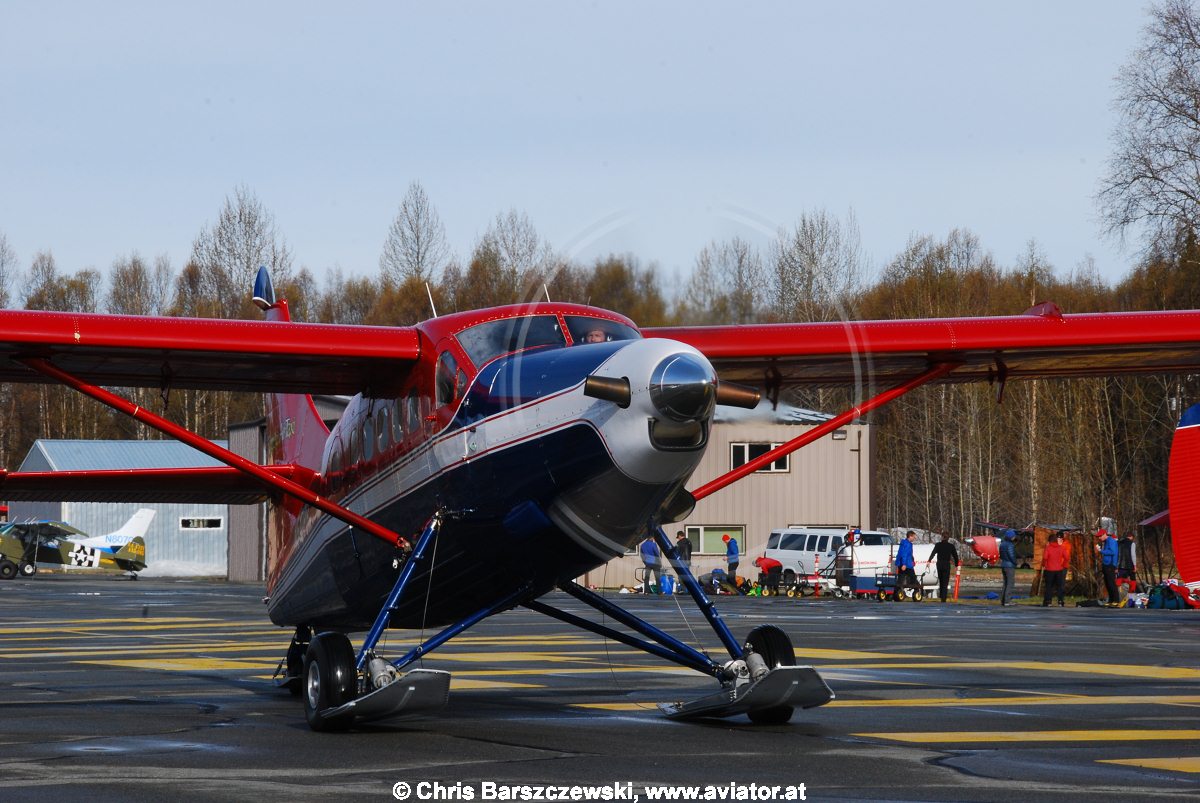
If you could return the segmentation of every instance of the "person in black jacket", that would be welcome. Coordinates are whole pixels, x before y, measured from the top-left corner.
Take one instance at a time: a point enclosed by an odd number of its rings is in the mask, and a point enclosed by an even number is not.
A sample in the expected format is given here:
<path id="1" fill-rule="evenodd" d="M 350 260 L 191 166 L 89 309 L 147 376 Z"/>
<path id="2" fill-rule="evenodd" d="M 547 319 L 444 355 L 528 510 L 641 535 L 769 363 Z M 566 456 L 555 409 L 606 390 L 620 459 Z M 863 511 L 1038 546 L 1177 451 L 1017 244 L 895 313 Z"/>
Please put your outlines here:
<path id="1" fill-rule="evenodd" d="M 954 567 L 958 565 L 959 559 L 955 545 L 950 541 L 948 534 L 943 534 L 940 541 L 933 548 L 930 558 L 936 561 L 939 589 L 939 600 L 944 603 L 948 595 L 948 584 Z"/>

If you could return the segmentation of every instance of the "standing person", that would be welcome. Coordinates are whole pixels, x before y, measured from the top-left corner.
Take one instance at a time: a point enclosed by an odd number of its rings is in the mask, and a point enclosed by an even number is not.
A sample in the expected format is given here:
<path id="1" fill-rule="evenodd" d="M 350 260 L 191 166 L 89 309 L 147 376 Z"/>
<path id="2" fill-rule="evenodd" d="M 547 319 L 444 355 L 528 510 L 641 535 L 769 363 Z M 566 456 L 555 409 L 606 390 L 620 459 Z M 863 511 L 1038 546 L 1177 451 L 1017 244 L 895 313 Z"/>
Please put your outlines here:
<path id="1" fill-rule="evenodd" d="M 1119 594 L 1116 584 L 1116 572 L 1119 561 L 1119 548 L 1117 539 L 1108 533 L 1106 529 L 1102 528 L 1096 532 L 1097 540 L 1096 549 L 1101 558 L 1101 566 L 1106 592 L 1108 596 L 1107 607 L 1120 607 Z"/>
<path id="2" fill-rule="evenodd" d="M 1000 559 L 1003 582 L 1000 603 L 1003 606 L 1007 605 L 1012 595 L 1015 583 L 1015 570 L 1017 566 L 1017 559 L 1015 551 L 1015 540 L 1016 534 L 1013 529 L 1005 529 L 999 549 Z"/>
<path id="3" fill-rule="evenodd" d="M 1069 554 L 1064 545 L 1065 538 L 1063 533 L 1059 532 L 1052 536 L 1043 553 L 1042 571 L 1043 579 L 1043 607 L 1049 607 L 1053 596 L 1057 595 L 1058 603 L 1060 607 L 1064 606 L 1065 577 L 1068 564 Z"/>
<path id="4" fill-rule="evenodd" d="M 644 593 L 653 593 L 651 583 L 651 576 L 653 573 L 655 586 L 661 591 L 662 572 L 661 553 L 658 546 L 650 535 L 640 543 L 639 550 L 644 567 Z"/>
<path id="5" fill-rule="evenodd" d="M 683 530 L 677 531 L 675 547 L 680 563 L 690 571 L 692 554 L 693 549 L 691 541 L 686 536 Z"/>
<path id="6" fill-rule="evenodd" d="M 1125 580 L 1129 586 L 1130 593 L 1137 592 L 1136 565 L 1136 546 L 1133 532 L 1128 532 L 1118 543 L 1118 561 L 1116 575 L 1118 581 Z"/>
<path id="7" fill-rule="evenodd" d="M 936 560 L 939 588 L 939 599 L 943 604 L 948 596 L 948 587 L 952 568 L 958 565 L 959 559 L 956 547 L 949 539 L 948 534 L 942 534 L 940 542 L 935 545 L 929 558 Z"/>
<path id="8" fill-rule="evenodd" d="M 727 570 L 730 582 L 736 586 L 736 571 L 740 561 L 737 541 L 728 534 L 724 534 L 721 539 L 727 544 L 727 553 L 726 557 L 728 569 Z"/>
<path id="9" fill-rule="evenodd" d="M 915 563 L 913 546 L 916 536 L 915 531 L 909 530 L 899 546 L 895 560 L 897 575 L 894 597 L 895 601 L 899 601 L 903 598 L 902 589 L 906 587 L 918 588 L 915 572 Z"/>

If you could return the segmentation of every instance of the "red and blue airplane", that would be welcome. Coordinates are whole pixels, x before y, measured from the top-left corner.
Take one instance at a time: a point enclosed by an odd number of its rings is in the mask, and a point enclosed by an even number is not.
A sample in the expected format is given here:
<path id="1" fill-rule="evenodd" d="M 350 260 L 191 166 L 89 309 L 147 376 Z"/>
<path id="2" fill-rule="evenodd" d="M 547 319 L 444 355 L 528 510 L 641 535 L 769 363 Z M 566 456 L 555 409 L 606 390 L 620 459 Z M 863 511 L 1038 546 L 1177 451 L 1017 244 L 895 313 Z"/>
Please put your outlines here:
<path id="1" fill-rule="evenodd" d="M 445 703 L 450 675 L 411 664 L 486 617 L 520 605 L 711 676 L 720 688 L 700 700 L 662 707 L 673 718 L 748 715 L 754 722 L 785 723 L 796 709 L 822 705 L 834 695 L 813 667 L 797 666 L 792 644 L 781 629 L 766 624 L 736 638 L 676 554 L 662 526 L 686 518 L 695 501 L 924 384 L 1140 373 L 1200 373 L 1200 311 L 1064 315 L 1050 303 L 1011 317 L 640 329 L 618 313 L 567 303 L 532 303 L 445 315 L 408 328 L 294 323 L 262 270 L 254 294 L 267 321 L 137 317 L 29 311 L 0 311 L 0 382 L 62 383 L 225 462 L 217 468 L 28 473 L 0 475 L 0 498 L 248 503 L 270 499 L 268 612 L 272 622 L 295 631 L 280 670 L 280 683 L 302 696 L 307 720 L 317 730 L 342 730 L 354 722 L 422 712 Z M 750 405 L 795 385 L 853 387 L 858 403 L 829 421 L 700 488 L 687 486 L 707 444 L 715 405 Z M 695 649 L 573 581 L 641 541 L 651 533 L 729 653 L 717 659 Z M 269 460 L 260 466 L 110 391 L 111 387 L 218 389 L 266 393 Z M 385 658 L 378 642 L 386 628 L 444 628 L 399 658 Z M 321 421 L 309 393 L 353 396 L 332 431 Z M 558 588 L 621 625 L 621 629 L 556 607 L 547 593 Z M 356 647 L 345 634 L 368 633 Z"/>

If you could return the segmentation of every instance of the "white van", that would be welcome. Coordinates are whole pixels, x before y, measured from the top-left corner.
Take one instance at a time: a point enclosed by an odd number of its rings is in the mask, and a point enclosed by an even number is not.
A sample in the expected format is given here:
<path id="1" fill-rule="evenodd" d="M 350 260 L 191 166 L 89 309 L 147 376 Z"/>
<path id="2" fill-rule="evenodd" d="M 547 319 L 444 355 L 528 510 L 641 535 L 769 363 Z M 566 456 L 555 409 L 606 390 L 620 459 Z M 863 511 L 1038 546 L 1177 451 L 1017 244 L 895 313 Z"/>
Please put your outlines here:
<path id="1" fill-rule="evenodd" d="M 852 551 L 844 541 L 848 529 L 823 527 L 790 527 L 772 531 L 767 542 L 766 556 L 782 563 L 785 584 L 791 584 L 798 577 L 814 574 L 814 563 L 824 575 L 836 565 L 841 576 L 838 585 L 850 585 L 846 575 L 853 574 L 865 577 L 894 573 L 893 559 L 898 547 L 898 539 L 889 533 L 878 531 L 865 531 L 858 534 Z M 915 571 L 919 581 L 923 587 L 936 589 L 936 571 L 930 560 L 933 544 L 914 544 Z"/>
<path id="2" fill-rule="evenodd" d="M 810 527 L 788 527 L 771 531 L 767 541 L 765 555 L 782 563 L 783 582 L 790 586 L 798 576 L 807 576 L 814 573 L 814 565 L 823 570 L 832 566 L 835 557 L 843 545 L 848 528 Z M 887 533 L 871 533 L 870 535 L 891 538 Z"/>

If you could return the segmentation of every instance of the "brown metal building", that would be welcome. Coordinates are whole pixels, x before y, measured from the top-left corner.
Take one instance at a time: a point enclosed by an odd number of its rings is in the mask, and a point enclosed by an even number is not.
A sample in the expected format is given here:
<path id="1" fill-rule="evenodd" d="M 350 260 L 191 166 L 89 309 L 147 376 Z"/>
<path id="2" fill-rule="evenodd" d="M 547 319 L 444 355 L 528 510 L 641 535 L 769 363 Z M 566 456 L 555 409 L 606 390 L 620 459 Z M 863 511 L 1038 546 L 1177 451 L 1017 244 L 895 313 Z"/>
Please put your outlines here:
<path id="1" fill-rule="evenodd" d="M 690 517 L 665 528 L 673 542 L 677 531 L 683 530 L 693 544 L 693 572 L 698 576 L 725 563 L 724 533 L 736 538 L 742 558 L 739 574 L 757 576 L 751 561 L 763 553 L 770 530 L 791 525 L 820 525 L 874 528 L 872 501 L 875 458 L 871 426 L 858 424 L 844 427 L 698 502 Z M 832 416 L 781 404 L 776 411 L 764 402 L 754 412 L 720 408 L 706 453 L 687 487 L 695 489 L 775 447 L 803 434 Z M 634 570 L 643 567 L 639 556 L 632 552 L 588 574 L 583 580 L 598 587 L 635 586 Z"/>

